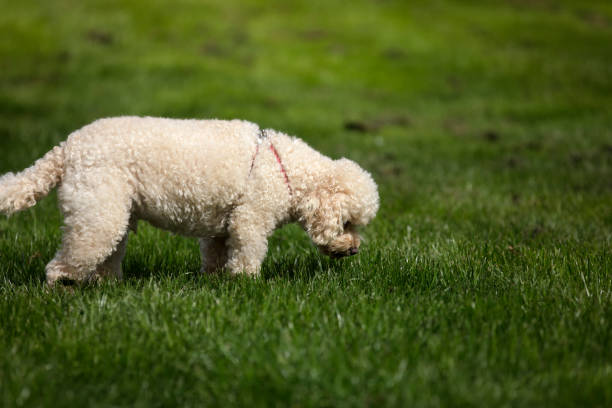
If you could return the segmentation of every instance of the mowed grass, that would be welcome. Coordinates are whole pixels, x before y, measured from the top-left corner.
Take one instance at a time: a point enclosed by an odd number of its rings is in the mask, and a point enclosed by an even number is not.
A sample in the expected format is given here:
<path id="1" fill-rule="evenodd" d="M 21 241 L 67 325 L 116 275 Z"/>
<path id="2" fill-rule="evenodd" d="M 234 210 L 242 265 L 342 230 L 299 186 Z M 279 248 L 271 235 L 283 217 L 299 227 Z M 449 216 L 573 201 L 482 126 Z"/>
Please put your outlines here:
<path id="1" fill-rule="evenodd" d="M 137 234 L 132 235 L 124 265 L 125 281 L 67 291 L 44 288 L 44 267 L 59 245 L 61 220 L 54 193 L 34 208 L 0 222 L 0 406 L 612 406 L 612 54 L 612 5 L 606 1 L 402 2 L 398 1 L 208 2 L 209 1 L 1 1 L 0 7 L 0 173 L 22 170 L 80 126 L 100 117 L 129 114 L 176 117 L 243 118 L 299 136 L 328 156 L 352 158 L 371 171 L 380 187 L 381 209 L 375 221 L 363 231 L 366 241 L 359 256 L 334 262 L 318 254 L 299 227 L 288 226 L 273 235 L 260 278 L 200 276 L 197 242 L 141 225 Z"/>

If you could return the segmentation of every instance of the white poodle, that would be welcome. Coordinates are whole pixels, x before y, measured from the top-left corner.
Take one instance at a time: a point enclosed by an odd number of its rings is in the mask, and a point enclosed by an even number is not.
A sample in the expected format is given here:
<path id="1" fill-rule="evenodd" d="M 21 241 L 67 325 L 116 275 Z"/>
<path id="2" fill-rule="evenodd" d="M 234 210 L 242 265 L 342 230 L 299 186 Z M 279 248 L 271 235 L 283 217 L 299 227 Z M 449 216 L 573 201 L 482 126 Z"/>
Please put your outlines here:
<path id="1" fill-rule="evenodd" d="M 0 177 L 0 211 L 9 214 L 32 206 L 59 183 L 59 205 L 64 217 L 62 247 L 46 268 L 47 283 L 64 282 L 85 282 L 107 276 L 119 278 L 129 230 L 134 230 L 138 219 L 145 220 L 155 226 L 188 236 L 200 238 L 203 271 L 211 272 L 226 267 L 233 273 L 257 274 L 267 251 L 267 239 L 274 229 L 288 222 L 298 221 L 322 252 L 333 257 L 357 254 L 360 242 L 357 226 L 367 224 L 375 215 L 379 206 L 377 187 L 370 174 L 348 159 L 331 160 L 311 148 L 301 140 L 273 130 L 261 130 L 256 124 L 238 120 L 179 120 L 159 118 L 119 117 L 98 120 L 76 131 L 31 167 L 17 174 L 9 173 Z"/>

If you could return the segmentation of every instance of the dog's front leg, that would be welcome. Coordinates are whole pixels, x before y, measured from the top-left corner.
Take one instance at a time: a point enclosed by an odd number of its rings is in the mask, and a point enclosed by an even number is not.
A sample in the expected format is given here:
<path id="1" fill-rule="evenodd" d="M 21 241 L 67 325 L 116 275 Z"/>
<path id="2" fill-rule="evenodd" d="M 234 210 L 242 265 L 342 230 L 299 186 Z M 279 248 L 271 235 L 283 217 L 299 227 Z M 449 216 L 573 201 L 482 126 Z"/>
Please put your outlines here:
<path id="1" fill-rule="evenodd" d="M 227 244 L 229 249 L 227 266 L 232 274 L 245 273 L 251 275 L 255 275 L 259 273 L 261 265 L 265 257 L 267 250 L 267 239 L 273 228 L 272 222 L 266 219 L 266 216 L 248 206 L 243 206 L 236 209 L 231 219 L 228 231 L 229 237 Z"/>

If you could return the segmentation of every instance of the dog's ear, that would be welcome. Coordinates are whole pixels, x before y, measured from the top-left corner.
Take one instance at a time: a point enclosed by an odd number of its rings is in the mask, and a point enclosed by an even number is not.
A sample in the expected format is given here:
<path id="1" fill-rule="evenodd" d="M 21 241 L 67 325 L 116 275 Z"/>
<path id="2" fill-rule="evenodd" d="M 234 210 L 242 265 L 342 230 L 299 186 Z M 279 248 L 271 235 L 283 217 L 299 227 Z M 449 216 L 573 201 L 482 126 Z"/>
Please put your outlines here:
<path id="1" fill-rule="evenodd" d="M 298 206 L 299 220 L 310 237 L 313 242 L 317 245 L 326 245 L 335 237 L 343 232 L 343 212 L 347 198 L 346 194 L 328 189 L 324 188 L 319 188 L 305 197 Z"/>

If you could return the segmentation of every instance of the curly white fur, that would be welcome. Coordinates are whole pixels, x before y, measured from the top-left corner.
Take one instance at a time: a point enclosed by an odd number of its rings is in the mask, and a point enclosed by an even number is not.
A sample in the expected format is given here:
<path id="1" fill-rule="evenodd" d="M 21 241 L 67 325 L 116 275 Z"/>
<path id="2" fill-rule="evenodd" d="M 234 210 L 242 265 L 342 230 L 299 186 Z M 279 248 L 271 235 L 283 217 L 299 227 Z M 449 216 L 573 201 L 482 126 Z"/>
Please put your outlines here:
<path id="1" fill-rule="evenodd" d="M 200 239 L 204 271 L 212 272 L 225 267 L 234 273 L 243 272 L 254 274 L 258 272 L 267 250 L 267 238 L 276 228 L 288 222 L 298 221 L 317 246 L 325 253 L 339 256 L 357 253 L 360 241 L 356 226 L 367 224 L 376 214 L 379 204 L 377 187 L 370 174 L 348 159 L 332 160 L 315 151 L 302 141 L 273 130 L 267 130 L 267 136 L 257 148 L 259 126 L 246 121 L 198 120 L 181 120 L 157 118 L 119 117 L 98 120 L 72 133 L 66 141 L 53 149 L 31 167 L 18 174 L 10 173 L 0 177 L 0 211 L 9 214 L 32 206 L 59 183 L 59 204 L 64 217 L 62 247 L 46 268 L 47 282 L 53 284 L 60 279 L 81 282 L 106 276 L 121 278 L 121 263 L 127 242 L 128 230 L 141 218 L 155 226 Z"/>

